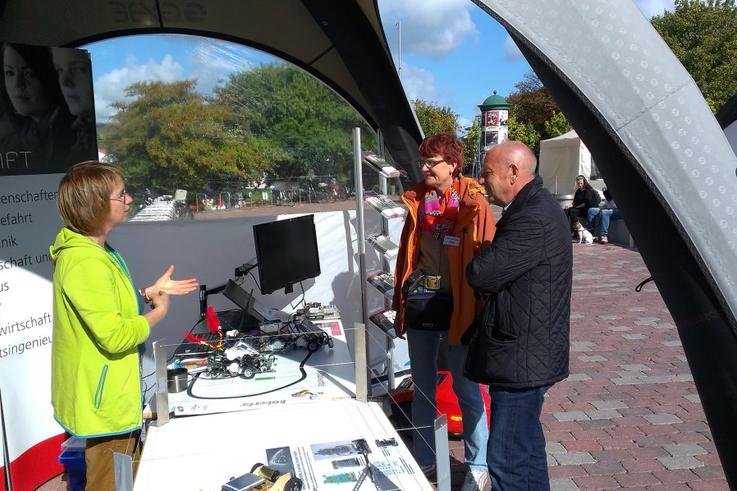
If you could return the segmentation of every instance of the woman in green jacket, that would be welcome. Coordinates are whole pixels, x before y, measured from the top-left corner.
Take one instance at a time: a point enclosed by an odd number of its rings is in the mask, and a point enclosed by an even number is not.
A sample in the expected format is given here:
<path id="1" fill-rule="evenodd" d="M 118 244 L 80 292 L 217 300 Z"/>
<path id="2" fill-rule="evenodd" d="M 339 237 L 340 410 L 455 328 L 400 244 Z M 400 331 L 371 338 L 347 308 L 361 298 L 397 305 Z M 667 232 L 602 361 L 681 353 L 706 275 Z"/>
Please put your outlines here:
<path id="1" fill-rule="evenodd" d="M 55 418 L 67 432 L 86 439 L 87 489 L 114 489 L 112 452 L 137 455 L 139 430 L 142 424 L 142 401 L 139 354 L 138 348 L 149 336 L 150 328 L 159 323 L 168 313 L 170 294 L 181 295 L 196 289 L 196 279 L 171 280 L 173 265 L 151 286 L 137 290 L 121 255 L 107 243 L 108 233 L 125 221 L 133 199 L 125 190 L 122 172 L 117 166 L 89 160 L 71 167 L 60 183 L 57 204 L 64 225 L 50 249 L 54 265 L 53 289 L 52 400 Z M 144 303 L 149 303 L 152 307 L 144 313 Z"/>

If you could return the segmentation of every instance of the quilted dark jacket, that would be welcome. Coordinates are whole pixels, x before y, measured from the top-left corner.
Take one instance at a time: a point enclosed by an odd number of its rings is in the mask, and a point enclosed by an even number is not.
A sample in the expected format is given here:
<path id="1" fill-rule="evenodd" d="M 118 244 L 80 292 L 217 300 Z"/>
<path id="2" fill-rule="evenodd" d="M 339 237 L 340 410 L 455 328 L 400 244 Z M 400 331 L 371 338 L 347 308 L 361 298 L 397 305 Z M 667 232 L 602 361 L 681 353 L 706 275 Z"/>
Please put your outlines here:
<path id="1" fill-rule="evenodd" d="M 547 190 L 542 187 L 542 180 L 537 177 L 522 189 L 497 223 L 497 231 L 492 243 L 481 251 L 469 264 L 466 271 L 469 284 L 480 294 L 489 295 L 486 320 L 484 328 L 490 344 L 486 352 L 486 383 L 495 386 L 511 388 L 532 388 L 552 384 L 567 377 L 569 370 L 569 331 L 572 278 L 572 244 L 569 225 L 559 205 Z"/>

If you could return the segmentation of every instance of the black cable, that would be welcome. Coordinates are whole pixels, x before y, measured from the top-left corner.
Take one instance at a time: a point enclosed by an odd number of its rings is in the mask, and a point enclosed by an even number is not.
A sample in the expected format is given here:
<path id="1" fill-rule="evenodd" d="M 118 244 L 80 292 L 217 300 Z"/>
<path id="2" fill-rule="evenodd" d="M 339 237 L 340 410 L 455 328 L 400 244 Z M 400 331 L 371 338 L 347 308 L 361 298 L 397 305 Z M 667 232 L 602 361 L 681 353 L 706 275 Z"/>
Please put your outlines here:
<path id="1" fill-rule="evenodd" d="M 187 395 L 195 399 L 216 400 L 221 400 L 251 397 L 263 395 L 275 392 L 287 388 L 300 382 L 307 378 L 307 374 L 304 368 L 305 363 L 308 361 L 312 354 L 309 350 L 306 356 L 299 365 L 299 369 L 301 373 L 301 377 L 298 379 L 283 386 L 263 392 L 243 395 L 231 396 L 215 396 L 211 397 L 199 396 L 194 395 L 192 391 L 195 383 L 199 378 L 201 372 L 194 375 L 192 380 L 187 387 Z M 235 377 L 227 377 L 229 378 L 234 378 Z"/>
<path id="2" fill-rule="evenodd" d="M 651 276 L 641 282 L 635 287 L 635 291 L 639 293 L 641 291 L 645 284 L 646 284 L 651 281 L 653 281 L 653 277 Z"/>

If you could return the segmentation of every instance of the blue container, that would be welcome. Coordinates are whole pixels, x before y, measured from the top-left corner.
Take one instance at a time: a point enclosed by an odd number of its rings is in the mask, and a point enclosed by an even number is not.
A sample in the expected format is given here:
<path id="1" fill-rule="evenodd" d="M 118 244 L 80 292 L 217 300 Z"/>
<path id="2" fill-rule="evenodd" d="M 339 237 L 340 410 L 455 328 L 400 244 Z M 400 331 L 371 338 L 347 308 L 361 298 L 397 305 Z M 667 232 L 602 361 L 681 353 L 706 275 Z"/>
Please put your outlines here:
<path id="1" fill-rule="evenodd" d="M 86 482 L 86 466 L 84 449 L 72 448 L 65 448 L 59 456 L 58 461 L 60 464 L 64 465 L 65 471 L 67 477 L 68 489 L 72 491 L 84 491 Z"/>

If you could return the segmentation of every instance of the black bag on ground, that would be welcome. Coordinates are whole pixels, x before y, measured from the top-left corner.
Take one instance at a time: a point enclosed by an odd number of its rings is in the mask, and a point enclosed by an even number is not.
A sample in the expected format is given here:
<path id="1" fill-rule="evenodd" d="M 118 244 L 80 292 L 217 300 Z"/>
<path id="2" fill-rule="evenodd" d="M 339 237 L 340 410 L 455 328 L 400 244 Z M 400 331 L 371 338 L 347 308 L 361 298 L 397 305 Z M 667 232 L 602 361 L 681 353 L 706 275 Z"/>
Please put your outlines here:
<path id="1" fill-rule="evenodd" d="M 449 329 L 451 317 L 453 309 L 453 300 L 450 292 L 443 290 L 421 290 L 407 294 L 405 305 L 405 319 L 407 327 L 420 330 L 444 331 Z"/>

